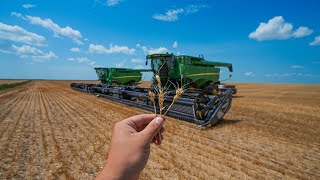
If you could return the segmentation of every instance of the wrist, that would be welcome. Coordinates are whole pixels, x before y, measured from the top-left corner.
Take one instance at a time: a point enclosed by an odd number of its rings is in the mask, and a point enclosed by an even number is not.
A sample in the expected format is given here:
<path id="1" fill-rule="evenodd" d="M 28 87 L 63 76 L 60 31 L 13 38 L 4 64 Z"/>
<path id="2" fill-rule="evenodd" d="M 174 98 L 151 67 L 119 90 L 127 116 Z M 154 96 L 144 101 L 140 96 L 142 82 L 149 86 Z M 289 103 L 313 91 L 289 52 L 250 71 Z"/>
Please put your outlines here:
<path id="1" fill-rule="evenodd" d="M 128 169 L 126 165 L 119 165 L 116 163 L 112 163 L 112 162 L 108 160 L 97 178 L 98 179 L 118 180 L 134 180 L 139 178 L 139 174 L 133 173 L 135 171 L 129 168 Z"/>

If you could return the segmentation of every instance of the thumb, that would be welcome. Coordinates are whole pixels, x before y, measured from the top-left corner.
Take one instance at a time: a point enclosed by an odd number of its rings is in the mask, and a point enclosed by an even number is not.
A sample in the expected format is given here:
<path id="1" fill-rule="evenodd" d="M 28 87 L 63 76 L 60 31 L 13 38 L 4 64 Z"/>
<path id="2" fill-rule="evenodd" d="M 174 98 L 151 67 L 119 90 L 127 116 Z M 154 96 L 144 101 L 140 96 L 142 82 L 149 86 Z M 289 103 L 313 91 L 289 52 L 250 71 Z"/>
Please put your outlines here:
<path id="1" fill-rule="evenodd" d="M 160 130 L 163 124 L 164 120 L 162 117 L 157 117 L 151 121 L 145 128 L 142 132 L 141 130 L 141 132 L 148 142 L 151 142 L 152 140 L 157 134 Z"/>

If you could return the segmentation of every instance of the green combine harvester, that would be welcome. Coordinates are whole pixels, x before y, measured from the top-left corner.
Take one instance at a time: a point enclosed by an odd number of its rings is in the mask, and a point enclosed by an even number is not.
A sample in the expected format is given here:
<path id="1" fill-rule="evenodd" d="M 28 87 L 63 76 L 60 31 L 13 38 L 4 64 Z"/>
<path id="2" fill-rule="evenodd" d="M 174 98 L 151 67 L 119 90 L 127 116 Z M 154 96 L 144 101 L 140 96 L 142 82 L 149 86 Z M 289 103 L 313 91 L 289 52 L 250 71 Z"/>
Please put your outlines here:
<path id="1" fill-rule="evenodd" d="M 141 69 L 137 69 L 117 68 L 104 68 L 98 67 L 100 68 L 94 68 L 96 71 L 97 76 L 98 74 L 99 80 L 102 84 L 110 85 L 131 85 L 129 86 L 136 85 L 140 80 L 141 82 L 142 74 L 141 72 L 148 72 L 152 70 Z"/>
<path id="2" fill-rule="evenodd" d="M 113 68 L 95 68 L 101 82 L 100 84 L 71 83 L 71 88 L 81 91 L 94 94 L 98 97 L 102 97 L 108 99 L 128 105 L 151 111 L 155 111 L 149 96 L 148 92 L 153 91 L 156 95 L 156 101 L 158 101 L 156 75 L 159 75 L 163 85 L 165 85 L 165 89 L 168 93 L 166 94 L 164 104 L 165 110 L 171 103 L 175 95 L 175 87 L 184 87 L 184 92 L 180 98 L 175 102 L 167 114 L 168 116 L 195 123 L 201 126 L 213 125 L 223 118 L 231 107 L 232 99 L 232 94 L 236 94 L 236 88 L 232 85 L 228 85 L 221 84 L 219 80 L 220 76 L 220 67 L 225 67 L 231 72 L 233 71 L 232 64 L 228 63 L 214 62 L 208 61 L 201 57 L 186 56 L 186 55 L 177 56 L 168 54 L 154 54 L 146 56 L 146 67 L 151 60 L 151 70 L 142 70 L 153 72 L 153 82 L 150 88 L 143 88 L 132 84 L 131 78 L 136 78 L 135 83 L 141 80 L 141 76 L 125 74 L 119 75 L 121 73 L 111 73 Z M 136 71 L 128 69 L 122 69 L 130 73 L 142 74 L 140 69 Z M 120 82 L 121 76 L 140 76 L 138 77 L 126 77 L 125 80 Z M 114 83 L 115 79 L 119 82 L 116 86 Z M 159 113 L 159 106 L 157 110 Z M 117 70 L 112 71 L 116 72 Z"/>

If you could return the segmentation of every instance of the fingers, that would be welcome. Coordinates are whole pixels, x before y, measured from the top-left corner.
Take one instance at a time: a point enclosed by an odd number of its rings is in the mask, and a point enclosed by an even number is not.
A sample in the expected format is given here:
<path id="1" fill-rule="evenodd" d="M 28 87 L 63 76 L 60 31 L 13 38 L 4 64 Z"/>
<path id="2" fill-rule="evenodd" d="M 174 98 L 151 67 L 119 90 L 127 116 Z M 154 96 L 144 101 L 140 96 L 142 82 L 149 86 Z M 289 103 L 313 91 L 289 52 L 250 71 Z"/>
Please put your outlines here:
<path id="1" fill-rule="evenodd" d="M 127 121 L 131 124 L 135 126 L 134 128 L 137 130 L 146 125 L 150 123 L 156 116 L 155 114 L 141 114 L 139 115 L 133 116 L 126 119 L 125 121 Z"/>
<path id="2" fill-rule="evenodd" d="M 140 132 L 148 143 L 151 143 L 153 139 L 161 130 L 164 120 L 162 117 L 157 117 L 155 118 L 147 125 L 145 129 Z M 160 138 L 159 139 L 161 142 Z"/>
<path id="3" fill-rule="evenodd" d="M 152 140 L 152 144 L 153 143 L 157 145 L 160 145 L 164 139 L 163 133 L 162 135 L 163 131 L 164 133 L 164 129 L 162 129 L 160 130 L 161 133 L 158 133 Z M 162 132 L 161 131 L 162 130 L 163 130 Z"/>

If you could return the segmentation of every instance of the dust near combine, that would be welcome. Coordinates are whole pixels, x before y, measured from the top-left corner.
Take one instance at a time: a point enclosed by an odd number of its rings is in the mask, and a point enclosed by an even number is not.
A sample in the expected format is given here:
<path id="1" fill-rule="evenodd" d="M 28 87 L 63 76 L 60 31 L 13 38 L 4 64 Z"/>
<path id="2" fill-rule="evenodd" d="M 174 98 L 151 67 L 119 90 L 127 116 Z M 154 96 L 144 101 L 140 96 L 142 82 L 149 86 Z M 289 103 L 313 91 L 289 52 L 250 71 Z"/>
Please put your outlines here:
<path id="1" fill-rule="evenodd" d="M 198 129 L 196 125 L 171 118 L 166 118 L 165 126 L 166 130 L 164 143 L 158 147 L 153 145 L 150 160 L 141 175 L 141 179 L 210 179 L 214 178 L 221 179 L 259 179 L 263 178 L 276 179 L 283 178 L 290 179 L 294 178 L 303 179 L 320 179 L 320 85 L 241 84 L 237 84 L 238 94 L 234 97 L 232 107 L 224 120 L 215 127 L 202 130 Z M 92 95 L 72 90 L 69 86 L 72 81 L 32 81 L 31 83 L 0 93 L 0 178 L 8 179 L 93 179 L 101 169 L 107 156 L 108 147 L 114 123 L 130 116 L 149 112 L 98 98 Z"/>

